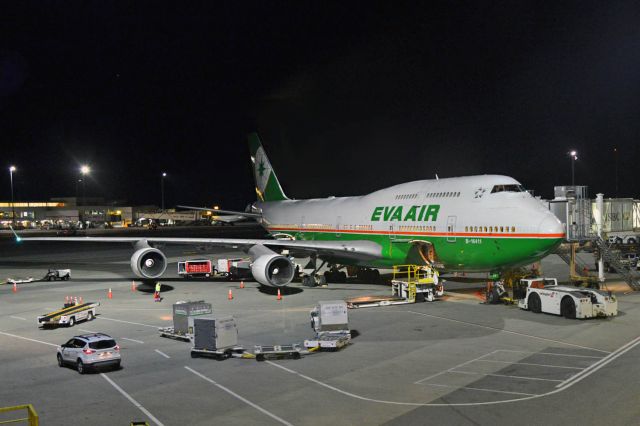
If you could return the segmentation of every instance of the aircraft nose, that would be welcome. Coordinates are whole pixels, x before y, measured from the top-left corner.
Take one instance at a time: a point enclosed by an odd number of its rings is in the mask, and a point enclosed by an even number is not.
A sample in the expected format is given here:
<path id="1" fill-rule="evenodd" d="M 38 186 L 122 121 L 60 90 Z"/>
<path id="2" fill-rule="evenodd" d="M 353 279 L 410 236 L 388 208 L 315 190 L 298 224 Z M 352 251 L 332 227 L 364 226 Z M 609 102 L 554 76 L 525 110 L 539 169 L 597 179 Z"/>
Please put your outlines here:
<path id="1" fill-rule="evenodd" d="M 539 225 L 539 234 L 552 234 L 558 237 L 564 237 L 565 231 L 562 223 L 551 213 L 547 213 Z"/>

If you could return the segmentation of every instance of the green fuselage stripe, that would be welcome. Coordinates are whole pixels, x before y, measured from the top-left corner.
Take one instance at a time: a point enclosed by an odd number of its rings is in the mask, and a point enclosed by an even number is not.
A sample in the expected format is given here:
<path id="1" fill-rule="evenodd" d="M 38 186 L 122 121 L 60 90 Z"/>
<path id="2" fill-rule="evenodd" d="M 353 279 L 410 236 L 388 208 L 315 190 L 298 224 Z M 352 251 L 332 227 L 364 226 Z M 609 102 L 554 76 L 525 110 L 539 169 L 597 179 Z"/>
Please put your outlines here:
<path id="1" fill-rule="evenodd" d="M 425 241 L 431 243 L 435 250 L 437 262 L 443 264 L 446 270 L 467 271 L 491 271 L 529 264 L 537 261 L 550 253 L 562 242 L 562 238 L 554 236 L 549 237 L 518 235 L 504 235 L 462 234 L 462 236 L 455 234 L 448 235 L 441 233 L 392 233 L 383 231 L 347 232 L 336 231 L 330 232 L 319 230 L 284 230 L 273 227 L 270 232 L 285 233 L 299 240 L 338 241 L 363 240 L 373 241 L 381 246 L 380 260 L 356 262 L 359 266 L 378 267 L 388 267 L 406 263 L 420 264 L 424 263 L 413 241 Z M 341 261 L 345 264 L 354 264 L 354 260 L 336 258 L 335 261 Z"/>

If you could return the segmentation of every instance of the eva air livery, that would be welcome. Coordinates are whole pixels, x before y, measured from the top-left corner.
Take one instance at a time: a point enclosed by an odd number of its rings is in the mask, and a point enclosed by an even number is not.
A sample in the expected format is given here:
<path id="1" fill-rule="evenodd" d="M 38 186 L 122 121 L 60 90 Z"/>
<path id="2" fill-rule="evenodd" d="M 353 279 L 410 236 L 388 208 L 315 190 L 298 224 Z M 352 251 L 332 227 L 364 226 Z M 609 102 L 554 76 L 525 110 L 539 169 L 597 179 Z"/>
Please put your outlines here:
<path id="1" fill-rule="evenodd" d="M 386 268 L 403 264 L 427 264 L 442 271 L 498 272 L 537 261 L 553 251 L 564 238 L 563 226 L 556 217 L 511 177 L 496 175 L 487 175 L 416 181 L 397 185 L 362 196 L 299 200 L 289 199 L 285 194 L 257 135 L 252 133 L 248 139 L 255 177 L 257 200 L 252 206 L 252 212 L 219 212 L 241 215 L 258 220 L 274 239 L 250 239 L 106 237 L 24 238 L 26 240 L 130 242 L 135 246 L 130 265 L 134 273 L 141 278 L 157 278 L 163 274 L 167 265 L 167 258 L 156 246 L 160 244 L 193 244 L 241 248 L 252 258 L 251 268 L 254 278 L 263 285 L 283 287 L 293 280 L 295 268 L 292 258 L 310 258 L 314 273 L 325 265 L 330 269 L 329 277 L 338 278 L 343 267 L 351 266 L 364 275 L 375 268 Z"/>

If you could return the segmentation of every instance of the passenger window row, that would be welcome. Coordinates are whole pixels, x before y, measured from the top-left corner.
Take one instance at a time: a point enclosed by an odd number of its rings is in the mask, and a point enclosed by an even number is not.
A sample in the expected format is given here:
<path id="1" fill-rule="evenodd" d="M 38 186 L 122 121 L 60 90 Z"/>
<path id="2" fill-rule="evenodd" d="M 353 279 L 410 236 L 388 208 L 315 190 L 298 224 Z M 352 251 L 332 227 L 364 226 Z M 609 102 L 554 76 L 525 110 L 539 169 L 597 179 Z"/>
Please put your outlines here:
<path id="1" fill-rule="evenodd" d="M 465 232 L 470 232 L 499 233 L 515 233 L 516 231 L 515 226 L 488 226 L 490 227 L 484 226 L 465 226 Z"/>
<path id="2" fill-rule="evenodd" d="M 398 230 L 401 231 L 405 231 L 424 232 L 435 232 L 436 228 L 435 226 L 419 225 L 401 225 L 403 226 L 399 226 Z"/>
<path id="3" fill-rule="evenodd" d="M 397 200 L 412 199 L 416 199 L 418 196 L 417 192 L 412 194 L 404 194 L 396 195 L 395 198 Z"/>
<path id="4" fill-rule="evenodd" d="M 428 193 L 424 196 L 427 198 L 435 198 L 454 197 L 460 197 L 461 193 L 459 192 L 438 192 L 436 193 Z"/>

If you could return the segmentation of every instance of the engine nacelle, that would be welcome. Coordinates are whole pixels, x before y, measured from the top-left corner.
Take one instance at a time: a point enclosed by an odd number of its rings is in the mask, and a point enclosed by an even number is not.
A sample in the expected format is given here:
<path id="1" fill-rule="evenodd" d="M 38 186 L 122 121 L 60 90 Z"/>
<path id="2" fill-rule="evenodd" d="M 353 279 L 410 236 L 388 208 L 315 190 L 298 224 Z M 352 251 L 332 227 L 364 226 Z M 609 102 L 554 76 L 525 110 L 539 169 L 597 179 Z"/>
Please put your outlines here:
<path id="1" fill-rule="evenodd" d="M 151 279 L 160 277 L 165 272 L 167 265 L 167 260 L 165 255 L 160 250 L 150 247 L 141 248 L 134 252 L 131 258 L 131 267 L 133 272 L 140 278 L 149 278 Z"/>
<path id="2" fill-rule="evenodd" d="M 254 259 L 251 268 L 252 274 L 255 280 L 261 284 L 273 287 L 280 287 L 285 286 L 293 280 L 295 271 L 295 267 L 293 263 L 288 257 L 278 254 L 263 246 L 254 246 L 248 251 Z"/>

